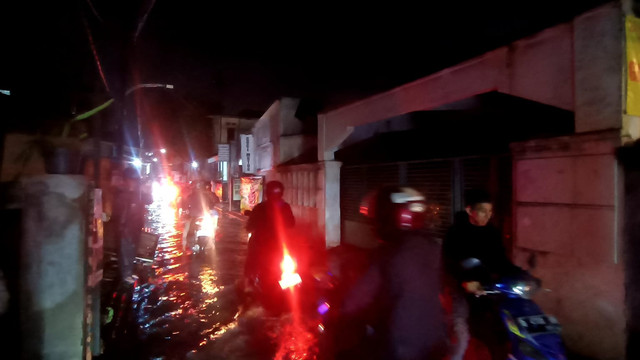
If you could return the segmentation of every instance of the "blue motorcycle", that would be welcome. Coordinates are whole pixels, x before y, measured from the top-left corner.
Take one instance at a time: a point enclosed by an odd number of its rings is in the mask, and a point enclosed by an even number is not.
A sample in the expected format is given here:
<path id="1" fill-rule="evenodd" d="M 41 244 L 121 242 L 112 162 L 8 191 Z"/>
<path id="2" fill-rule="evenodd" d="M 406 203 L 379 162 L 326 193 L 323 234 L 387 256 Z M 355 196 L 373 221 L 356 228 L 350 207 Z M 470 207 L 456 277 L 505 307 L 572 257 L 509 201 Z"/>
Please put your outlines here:
<path id="1" fill-rule="evenodd" d="M 495 298 L 502 322 L 507 331 L 510 344 L 509 360 L 566 360 L 566 354 L 561 336 L 561 326 L 555 317 L 546 314 L 531 300 L 531 296 L 540 289 L 538 281 L 527 274 L 510 278 L 506 278 L 484 287 L 484 294 L 479 296 L 488 296 Z M 464 261 L 461 266 L 467 270 L 482 267 L 480 260 L 472 258 Z"/>

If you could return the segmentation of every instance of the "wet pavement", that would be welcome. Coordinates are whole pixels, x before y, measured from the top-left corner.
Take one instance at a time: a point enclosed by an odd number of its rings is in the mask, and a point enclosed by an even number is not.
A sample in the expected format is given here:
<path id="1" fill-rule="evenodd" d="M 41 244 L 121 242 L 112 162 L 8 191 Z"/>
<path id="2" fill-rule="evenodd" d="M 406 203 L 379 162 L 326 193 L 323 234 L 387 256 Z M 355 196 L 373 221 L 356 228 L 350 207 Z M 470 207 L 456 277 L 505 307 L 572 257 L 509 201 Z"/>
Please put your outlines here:
<path id="1" fill-rule="evenodd" d="M 220 212 L 215 243 L 201 258 L 182 254 L 182 233 L 183 225 L 175 208 L 166 202 L 156 202 L 148 207 L 148 231 L 160 235 L 153 265 L 145 267 L 149 277 L 141 277 L 134 286 L 131 304 L 134 339 L 135 344 L 130 349 L 130 355 L 140 359 L 303 359 L 315 359 L 317 352 L 315 335 L 293 319 L 291 314 L 275 318 L 266 316 L 261 308 L 243 308 L 239 289 L 248 243 L 248 235 L 244 229 L 245 218 L 232 213 Z"/>
<path id="2" fill-rule="evenodd" d="M 214 338 L 220 336 L 230 328 L 236 326 L 239 303 L 235 283 L 241 277 L 247 246 L 247 236 L 243 229 L 244 221 L 224 213 L 219 219 L 219 229 L 215 245 L 201 257 L 186 256 L 182 250 L 182 231 L 183 225 L 179 218 L 177 210 L 166 203 L 157 202 L 148 207 L 149 231 L 160 236 L 154 262 L 152 266 L 153 272 L 149 279 L 135 288 L 133 298 L 133 309 L 139 330 L 139 334 L 149 358 L 170 359 L 182 359 L 189 352 L 197 351 Z"/>

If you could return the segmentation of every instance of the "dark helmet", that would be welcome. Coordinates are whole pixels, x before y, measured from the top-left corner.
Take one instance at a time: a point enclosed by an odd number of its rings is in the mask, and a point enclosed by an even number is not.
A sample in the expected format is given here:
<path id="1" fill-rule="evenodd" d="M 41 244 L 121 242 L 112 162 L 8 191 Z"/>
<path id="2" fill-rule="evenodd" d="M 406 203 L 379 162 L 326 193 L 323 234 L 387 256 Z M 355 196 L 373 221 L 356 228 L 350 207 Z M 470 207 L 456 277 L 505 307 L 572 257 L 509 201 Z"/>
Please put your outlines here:
<path id="1" fill-rule="evenodd" d="M 282 198 L 284 191 L 284 185 L 279 181 L 269 181 L 266 185 L 266 195 L 267 199 L 277 200 L 278 199 Z"/>
<path id="2" fill-rule="evenodd" d="M 422 228 L 425 224 L 427 216 L 427 206 L 425 197 L 415 189 L 407 187 L 389 186 L 385 186 L 368 194 L 363 200 L 360 206 L 360 213 L 373 220 L 378 228 L 378 230 L 386 231 L 399 230 L 416 230 Z"/>
<path id="3" fill-rule="evenodd" d="M 123 173 L 123 177 L 126 179 L 139 180 L 140 178 L 140 174 L 138 170 L 132 167 L 128 167 L 124 169 Z"/>

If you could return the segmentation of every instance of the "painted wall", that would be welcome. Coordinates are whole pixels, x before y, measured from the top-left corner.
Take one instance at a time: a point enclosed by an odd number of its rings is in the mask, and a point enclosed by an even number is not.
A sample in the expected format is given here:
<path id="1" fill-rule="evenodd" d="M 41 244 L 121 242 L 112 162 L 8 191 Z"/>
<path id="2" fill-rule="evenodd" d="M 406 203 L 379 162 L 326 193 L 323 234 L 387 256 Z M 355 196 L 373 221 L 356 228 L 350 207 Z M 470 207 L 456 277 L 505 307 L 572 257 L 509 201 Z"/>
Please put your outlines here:
<path id="1" fill-rule="evenodd" d="M 619 131 L 594 133 L 514 144 L 512 148 L 514 157 L 515 261 L 526 268 L 527 259 L 534 253 L 538 263 L 533 272 L 551 292 L 541 292 L 536 299 L 544 310 L 558 317 L 564 328 L 563 336 L 569 348 L 581 354 L 599 359 L 623 359 L 625 342 L 624 279 L 620 229 L 622 206 L 619 200 L 621 178 L 613 152 L 620 143 Z"/>

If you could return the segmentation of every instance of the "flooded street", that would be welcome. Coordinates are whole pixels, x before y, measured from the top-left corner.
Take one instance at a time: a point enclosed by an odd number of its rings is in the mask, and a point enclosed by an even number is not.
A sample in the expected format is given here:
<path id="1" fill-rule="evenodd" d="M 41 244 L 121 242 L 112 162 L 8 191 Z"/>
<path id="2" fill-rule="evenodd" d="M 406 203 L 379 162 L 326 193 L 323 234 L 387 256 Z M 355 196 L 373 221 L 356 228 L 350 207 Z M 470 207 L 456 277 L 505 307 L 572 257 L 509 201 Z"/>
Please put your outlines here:
<path id="1" fill-rule="evenodd" d="M 278 317 L 267 317 L 259 306 L 243 309 L 239 287 L 244 267 L 248 241 L 248 235 L 244 229 L 245 217 L 220 211 L 217 236 L 214 247 L 208 249 L 204 256 L 198 257 L 183 254 L 182 235 L 183 225 L 177 210 L 167 202 L 157 201 L 148 207 L 148 231 L 159 235 L 158 245 L 153 264 L 145 266 L 148 277 L 142 276 L 135 285 L 132 297 L 132 311 L 135 333 L 133 351 L 139 359 L 289 359 L 314 359 L 317 354 L 315 335 L 307 330 L 311 325 L 303 327 L 289 314 Z"/>
<path id="2" fill-rule="evenodd" d="M 247 246 L 247 236 L 243 229 L 243 219 L 228 215 L 220 215 L 218 238 L 214 248 L 208 249 L 206 255 L 200 258 L 184 255 L 182 245 L 182 230 L 184 226 L 175 207 L 166 202 L 157 201 L 148 207 L 148 231 L 159 235 L 158 247 L 149 278 L 135 285 L 132 304 L 139 337 L 145 351 L 145 358 L 156 359 L 182 359 L 189 353 L 197 352 L 211 341 L 237 325 L 239 302 L 236 290 L 236 281 L 241 277 Z"/>

